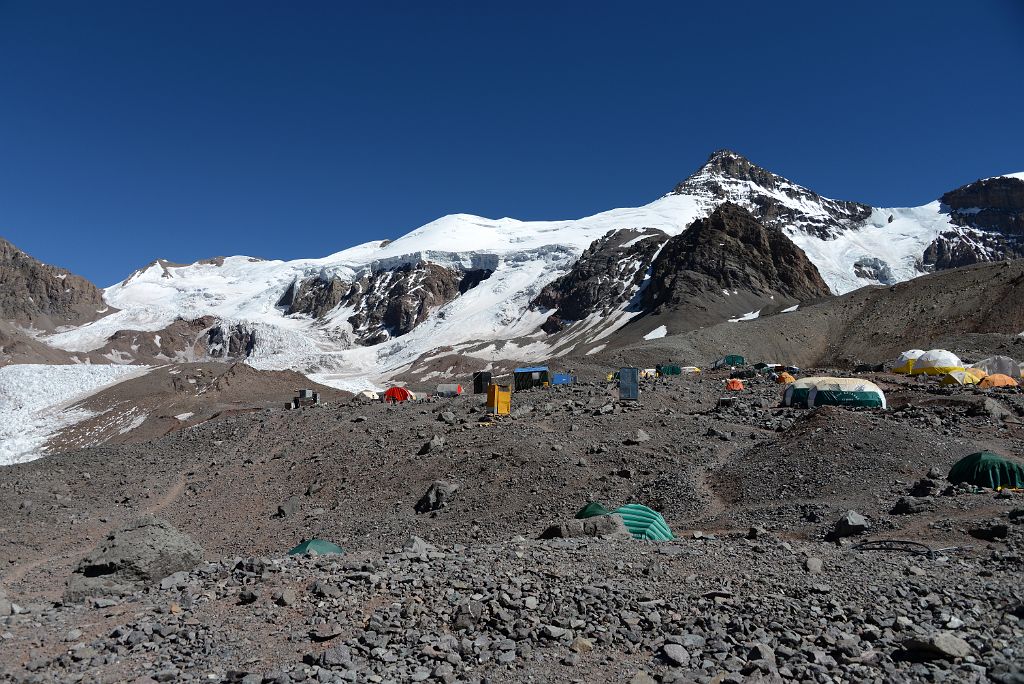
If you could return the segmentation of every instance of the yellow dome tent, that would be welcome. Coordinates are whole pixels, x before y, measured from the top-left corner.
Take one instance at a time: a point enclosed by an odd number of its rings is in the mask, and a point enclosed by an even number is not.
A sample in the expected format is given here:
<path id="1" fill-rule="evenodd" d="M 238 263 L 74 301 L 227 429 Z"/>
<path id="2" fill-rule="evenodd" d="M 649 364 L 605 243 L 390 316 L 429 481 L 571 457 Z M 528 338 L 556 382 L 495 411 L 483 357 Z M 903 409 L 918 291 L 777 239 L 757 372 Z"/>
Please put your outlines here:
<path id="1" fill-rule="evenodd" d="M 778 384 L 789 384 L 795 382 L 796 378 L 788 372 L 784 371 L 777 376 L 775 382 Z"/>
<path id="2" fill-rule="evenodd" d="M 940 384 L 949 386 L 976 385 L 981 379 L 977 376 L 964 370 L 965 371 L 953 371 L 942 376 L 939 380 Z"/>
<path id="3" fill-rule="evenodd" d="M 910 375 L 943 375 L 956 371 L 964 371 L 964 366 L 960 359 L 953 353 L 943 349 L 934 349 L 926 352 L 915 360 L 910 371 Z"/>
<path id="4" fill-rule="evenodd" d="M 901 353 L 894 365 L 893 372 L 900 374 L 910 374 L 917 359 L 925 353 L 925 350 L 913 349 Z"/>

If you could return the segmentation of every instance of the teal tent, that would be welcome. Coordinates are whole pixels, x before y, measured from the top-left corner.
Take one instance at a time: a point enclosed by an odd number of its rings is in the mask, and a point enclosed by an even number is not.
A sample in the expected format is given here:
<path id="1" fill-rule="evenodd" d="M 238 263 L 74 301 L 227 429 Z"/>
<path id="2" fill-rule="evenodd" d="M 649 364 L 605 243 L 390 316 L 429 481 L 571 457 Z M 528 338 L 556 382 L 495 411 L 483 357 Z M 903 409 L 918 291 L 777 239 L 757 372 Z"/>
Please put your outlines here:
<path id="1" fill-rule="evenodd" d="M 612 512 L 619 514 L 623 519 L 626 527 L 635 539 L 645 539 L 657 541 L 666 541 L 674 539 L 671 531 L 661 514 L 645 506 L 638 504 L 627 504 Z"/>
<path id="2" fill-rule="evenodd" d="M 342 554 L 344 549 L 330 542 L 319 539 L 312 539 L 303 542 L 289 551 L 287 555 L 302 555 L 312 551 L 319 555 L 334 554 Z"/>
<path id="3" fill-rule="evenodd" d="M 611 512 L 598 502 L 593 501 L 590 502 L 575 515 L 575 519 L 583 519 L 610 514 Z"/>
<path id="4" fill-rule="evenodd" d="M 988 451 L 982 451 L 970 455 L 957 462 L 950 471 L 948 478 L 953 483 L 969 483 L 977 486 L 995 489 L 1002 487 L 1009 488 L 1024 488 L 1024 465 L 1020 464 Z"/>

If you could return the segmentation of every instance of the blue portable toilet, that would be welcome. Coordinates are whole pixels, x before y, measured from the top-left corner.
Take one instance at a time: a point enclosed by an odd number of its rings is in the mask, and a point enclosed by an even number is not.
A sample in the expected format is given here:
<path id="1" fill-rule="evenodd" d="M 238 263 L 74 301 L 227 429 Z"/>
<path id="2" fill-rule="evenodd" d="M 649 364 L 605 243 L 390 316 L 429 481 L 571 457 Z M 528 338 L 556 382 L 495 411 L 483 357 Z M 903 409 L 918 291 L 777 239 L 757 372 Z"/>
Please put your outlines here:
<path id="1" fill-rule="evenodd" d="M 568 373 L 553 373 L 551 385 L 566 385 L 575 384 L 576 377 Z"/>
<path id="2" fill-rule="evenodd" d="M 638 401 L 639 397 L 639 378 L 640 372 L 638 368 L 622 368 L 619 372 L 619 397 L 620 401 Z"/>

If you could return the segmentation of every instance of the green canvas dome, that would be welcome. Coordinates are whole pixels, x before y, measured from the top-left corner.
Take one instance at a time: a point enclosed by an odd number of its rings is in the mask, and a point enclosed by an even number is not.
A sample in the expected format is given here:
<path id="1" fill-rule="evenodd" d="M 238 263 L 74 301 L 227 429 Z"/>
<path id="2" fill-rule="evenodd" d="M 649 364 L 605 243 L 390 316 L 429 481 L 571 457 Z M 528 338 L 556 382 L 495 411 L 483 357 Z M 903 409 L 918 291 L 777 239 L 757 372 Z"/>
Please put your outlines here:
<path id="1" fill-rule="evenodd" d="M 319 555 L 334 554 L 342 554 L 344 549 L 330 542 L 319 539 L 312 539 L 303 542 L 289 551 L 287 555 L 300 555 L 305 554 L 311 551 Z"/>
<path id="2" fill-rule="evenodd" d="M 598 502 L 593 501 L 590 502 L 575 515 L 575 519 L 583 519 L 610 514 L 611 512 Z"/>
<path id="3" fill-rule="evenodd" d="M 1015 488 L 1024 488 L 1024 465 L 1020 464 L 988 451 L 982 451 L 970 455 L 960 460 L 951 468 L 948 478 L 952 483 L 968 483 L 983 487 L 995 489 L 1000 487 Z"/>
<path id="4" fill-rule="evenodd" d="M 623 519 L 626 527 L 635 539 L 645 539 L 659 541 L 666 541 L 675 539 L 661 514 L 645 506 L 637 504 L 627 504 L 612 512 L 619 514 Z"/>

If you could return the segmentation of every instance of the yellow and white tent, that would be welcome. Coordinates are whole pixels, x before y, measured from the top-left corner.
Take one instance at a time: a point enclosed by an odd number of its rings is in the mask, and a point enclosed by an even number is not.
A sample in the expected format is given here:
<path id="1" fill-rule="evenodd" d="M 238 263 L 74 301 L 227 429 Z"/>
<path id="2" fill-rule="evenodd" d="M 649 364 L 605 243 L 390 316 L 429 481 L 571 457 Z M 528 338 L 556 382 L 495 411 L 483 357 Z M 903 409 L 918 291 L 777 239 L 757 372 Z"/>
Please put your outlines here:
<path id="1" fill-rule="evenodd" d="M 897 359 L 893 369 L 893 373 L 906 374 L 911 373 L 915 363 L 918 358 L 925 354 L 925 350 L 914 349 L 903 352 Z"/>
<path id="2" fill-rule="evenodd" d="M 977 385 L 980 378 L 976 375 L 965 370 L 963 371 L 953 371 L 942 376 L 939 381 L 941 385 L 951 385 L 955 386 L 970 385 Z"/>
<path id="3" fill-rule="evenodd" d="M 783 395 L 783 405 L 787 406 L 806 407 L 809 394 L 811 389 L 819 382 L 835 380 L 834 378 L 823 376 L 815 376 L 798 379 L 788 385 Z"/>
<path id="4" fill-rule="evenodd" d="M 910 372 L 911 375 L 943 375 L 955 371 L 964 371 L 964 366 L 960 359 L 953 353 L 943 349 L 934 349 L 926 352 L 915 360 Z"/>

